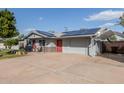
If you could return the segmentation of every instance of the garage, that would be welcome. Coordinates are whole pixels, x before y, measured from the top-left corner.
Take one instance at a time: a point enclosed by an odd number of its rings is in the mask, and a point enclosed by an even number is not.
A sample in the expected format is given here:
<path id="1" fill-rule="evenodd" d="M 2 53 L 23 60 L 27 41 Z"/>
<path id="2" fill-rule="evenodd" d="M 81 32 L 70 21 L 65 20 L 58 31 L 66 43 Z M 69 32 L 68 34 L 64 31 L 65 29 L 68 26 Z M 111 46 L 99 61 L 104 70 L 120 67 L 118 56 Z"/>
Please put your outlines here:
<path id="1" fill-rule="evenodd" d="M 79 54 L 88 55 L 88 47 L 90 43 L 90 38 L 85 38 L 87 37 L 83 38 L 69 38 L 63 39 L 63 53 L 72 53 Z"/>

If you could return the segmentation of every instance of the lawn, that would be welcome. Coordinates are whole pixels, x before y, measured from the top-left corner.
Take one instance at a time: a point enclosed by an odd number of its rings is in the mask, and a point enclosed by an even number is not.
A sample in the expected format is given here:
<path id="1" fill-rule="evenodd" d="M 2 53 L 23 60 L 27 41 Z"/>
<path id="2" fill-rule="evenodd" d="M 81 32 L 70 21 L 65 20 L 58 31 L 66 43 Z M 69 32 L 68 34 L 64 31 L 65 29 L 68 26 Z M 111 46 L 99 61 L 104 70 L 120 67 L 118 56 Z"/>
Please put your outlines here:
<path id="1" fill-rule="evenodd" d="M 4 59 L 11 58 L 25 56 L 23 55 L 18 55 L 14 53 L 9 52 L 12 51 L 7 49 L 5 50 L 1 50 L 0 53 L 0 59 Z"/>

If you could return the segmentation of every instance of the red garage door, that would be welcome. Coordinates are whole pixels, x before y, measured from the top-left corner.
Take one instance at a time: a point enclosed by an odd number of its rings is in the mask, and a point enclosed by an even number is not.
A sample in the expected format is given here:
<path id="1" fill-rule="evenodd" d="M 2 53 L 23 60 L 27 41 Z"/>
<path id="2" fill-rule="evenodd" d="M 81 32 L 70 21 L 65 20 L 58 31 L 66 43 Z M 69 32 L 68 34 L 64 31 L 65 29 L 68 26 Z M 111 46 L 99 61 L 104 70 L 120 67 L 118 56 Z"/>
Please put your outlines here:
<path id="1" fill-rule="evenodd" d="M 56 50 L 58 52 L 62 52 L 62 40 L 57 40 L 56 43 L 56 47 L 57 45 Z"/>

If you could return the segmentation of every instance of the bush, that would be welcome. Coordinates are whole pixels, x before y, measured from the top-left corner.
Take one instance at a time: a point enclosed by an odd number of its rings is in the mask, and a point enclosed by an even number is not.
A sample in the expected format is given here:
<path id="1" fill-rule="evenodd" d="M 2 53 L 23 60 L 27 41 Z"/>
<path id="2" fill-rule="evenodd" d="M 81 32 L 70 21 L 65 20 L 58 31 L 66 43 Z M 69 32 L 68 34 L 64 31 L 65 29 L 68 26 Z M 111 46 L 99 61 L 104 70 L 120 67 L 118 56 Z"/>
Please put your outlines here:
<path id="1" fill-rule="evenodd" d="M 10 50 L 13 45 L 17 45 L 18 43 L 18 39 L 8 39 L 4 41 L 4 44 L 7 48 L 7 45 Z"/>
<path id="2" fill-rule="evenodd" d="M 16 54 L 17 55 L 24 55 L 28 53 L 24 50 L 26 49 L 21 49 L 17 51 Z"/>
<path id="3" fill-rule="evenodd" d="M 2 50 L 1 49 L 0 54 L 4 55 L 9 54 L 10 50 L 8 49 L 4 50 Z"/>

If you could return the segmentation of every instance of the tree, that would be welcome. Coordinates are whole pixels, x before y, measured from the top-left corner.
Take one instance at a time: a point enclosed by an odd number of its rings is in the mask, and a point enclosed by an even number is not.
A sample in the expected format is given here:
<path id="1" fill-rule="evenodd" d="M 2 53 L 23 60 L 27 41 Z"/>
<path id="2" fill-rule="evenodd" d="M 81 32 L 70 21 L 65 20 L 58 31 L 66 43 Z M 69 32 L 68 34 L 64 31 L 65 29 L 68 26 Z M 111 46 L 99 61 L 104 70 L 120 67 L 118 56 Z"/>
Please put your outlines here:
<path id="1" fill-rule="evenodd" d="M 120 21 L 119 24 L 124 27 L 124 14 L 120 17 Z"/>
<path id="2" fill-rule="evenodd" d="M 10 11 L 6 9 L 5 10 L 1 10 L 0 13 L 0 37 L 5 38 L 9 38 L 14 37 L 18 35 L 19 35 L 19 33 L 16 28 L 16 20 L 13 12 Z"/>
<path id="3" fill-rule="evenodd" d="M 21 40 L 25 37 L 24 34 L 20 34 L 18 37 L 19 40 Z"/>
<path id="4" fill-rule="evenodd" d="M 109 37 L 109 40 L 112 41 L 116 41 L 117 39 L 115 35 L 111 35 L 113 36 Z"/>
<path id="5" fill-rule="evenodd" d="M 10 50 L 13 45 L 17 45 L 18 43 L 18 39 L 8 39 L 4 41 L 4 44 L 7 48 L 7 45 Z"/>

